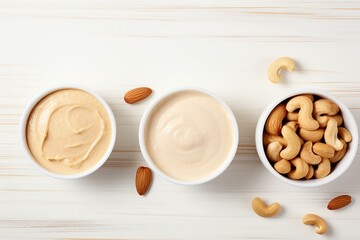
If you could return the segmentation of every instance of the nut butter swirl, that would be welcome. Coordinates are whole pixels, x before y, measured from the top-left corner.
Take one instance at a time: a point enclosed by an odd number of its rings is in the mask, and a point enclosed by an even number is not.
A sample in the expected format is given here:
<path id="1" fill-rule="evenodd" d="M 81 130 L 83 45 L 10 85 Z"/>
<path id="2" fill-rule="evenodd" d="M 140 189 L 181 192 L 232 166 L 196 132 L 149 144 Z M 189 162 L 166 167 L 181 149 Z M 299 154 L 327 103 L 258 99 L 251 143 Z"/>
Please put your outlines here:
<path id="1" fill-rule="evenodd" d="M 80 90 L 74 89 L 65 89 L 51 93 L 41 100 L 34 108 L 28 120 L 27 135 L 27 143 L 32 154 L 39 164 L 51 171 L 63 174 L 72 174 L 84 171 L 92 167 L 100 160 L 107 150 L 111 136 L 111 131 L 110 120 L 106 111 L 100 102 L 90 94 Z"/>

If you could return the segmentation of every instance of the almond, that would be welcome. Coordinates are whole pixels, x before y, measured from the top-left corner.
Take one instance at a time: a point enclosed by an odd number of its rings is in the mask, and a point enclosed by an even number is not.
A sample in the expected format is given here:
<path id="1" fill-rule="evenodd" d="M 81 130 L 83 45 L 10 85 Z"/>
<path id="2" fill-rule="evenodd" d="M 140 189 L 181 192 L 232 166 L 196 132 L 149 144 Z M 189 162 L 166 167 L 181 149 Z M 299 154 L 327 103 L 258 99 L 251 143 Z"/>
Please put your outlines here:
<path id="1" fill-rule="evenodd" d="M 135 181 L 136 189 L 139 195 L 144 195 L 148 190 L 151 184 L 152 178 L 152 174 L 151 169 L 147 167 L 142 166 L 138 168 L 136 174 L 136 179 Z"/>
<path id="2" fill-rule="evenodd" d="M 124 95 L 124 99 L 126 103 L 131 104 L 136 103 L 145 99 L 152 93 L 152 89 L 151 89 L 147 87 L 138 87 L 140 88 L 136 88 L 129 91 Z"/>
<path id="3" fill-rule="evenodd" d="M 352 202 L 352 197 L 348 195 L 342 195 L 337 197 L 336 197 L 329 202 L 327 208 L 330 210 L 336 210 L 342 208 L 346 206 Z"/>

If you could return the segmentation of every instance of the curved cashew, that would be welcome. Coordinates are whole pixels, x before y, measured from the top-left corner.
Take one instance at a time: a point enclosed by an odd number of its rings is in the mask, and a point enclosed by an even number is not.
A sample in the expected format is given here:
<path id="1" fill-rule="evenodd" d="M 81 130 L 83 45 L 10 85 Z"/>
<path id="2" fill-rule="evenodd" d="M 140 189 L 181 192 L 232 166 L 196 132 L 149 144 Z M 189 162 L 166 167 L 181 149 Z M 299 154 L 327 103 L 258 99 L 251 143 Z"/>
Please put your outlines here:
<path id="1" fill-rule="evenodd" d="M 320 142 L 323 137 L 325 130 L 322 128 L 320 128 L 316 130 L 311 131 L 301 128 L 299 132 L 300 137 L 304 139 L 305 141 Z"/>
<path id="2" fill-rule="evenodd" d="M 296 133 L 290 127 L 285 125 L 283 127 L 281 132 L 287 144 L 286 148 L 281 151 L 280 154 L 281 158 L 288 160 L 292 159 L 296 157 L 300 151 L 301 147 L 301 143 L 300 139 Z"/>
<path id="3" fill-rule="evenodd" d="M 274 161 L 272 162 L 277 162 L 281 160 L 280 153 L 281 149 L 282 151 L 283 145 L 281 143 L 277 142 L 273 142 L 268 145 L 266 150 L 266 154 L 269 160 Z"/>
<path id="4" fill-rule="evenodd" d="M 329 119 L 335 119 L 337 122 L 337 126 L 341 126 L 343 123 L 343 119 L 341 115 L 339 113 L 338 115 L 332 116 L 325 116 L 315 115 L 315 119 L 318 121 L 321 128 L 325 128 L 327 125 Z"/>
<path id="5" fill-rule="evenodd" d="M 258 197 L 257 197 L 252 200 L 252 207 L 255 213 L 260 216 L 265 218 L 274 216 L 280 211 L 281 207 L 279 203 L 273 203 L 269 205 L 267 205 Z"/>
<path id="6" fill-rule="evenodd" d="M 313 106 L 313 102 L 308 98 L 304 96 L 297 96 L 293 98 L 287 103 L 286 108 L 288 112 L 294 112 L 295 110 L 300 108 L 298 120 L 299 123 L 301 128 L 304 128 L 308 130 L 315 130 L 319 128 L 319 123 L 315 120 L 312 118 Z"/>
<path id="7" fill-rule="evenodd" d="M 284 125 L 291 127 L 295 133 L 297 131 L 299 124 L 297 122 L 293 121 L 290 121 L 288 122 Z"/>
<path id="8" fill-rule="evenodd" d="M 336 104 L 331 101 L 327 99 L 320 99 L 314 102 L 314 113 L 316 117 L 316 118 L 319 122 L 323 122 L 327 117 L 328 116 L 321 116 L 324 115 L 328 115 L 332 116 L 337 114 L 339 112 L 339 108 Z"/>
<path id="9" fill-rule="evenodd" d="M 321 162 L 322 158 L 319 156 L 313 153 L 312 149 L 313 145 L 311 141 L 307 141 L 303 146 L 301 152 L 300 151 L 300 156 L 303 160 L 309 164 L 314 165 L 318 164 Z"/>
<path id="10" fill-rule="evenodd" d="M 282 144 L 283 146 L 287 146 L 287 143 L 283 137 L 275 135 L 272 135 L 265 132 L 263 136 L 263 143 L 266 148 L 271 142 L 278 142 Z"/>
<path id="11" fill-rule="evenodd" d="M 343 143 L 338 139 L 338 130 L 337 123 L 335 119 L 329 119 L 324 135 L 325 142 L 333 147 L 336 151 L 340 151 L 343 147 Z"/>
<path id="12" fill-rule="evenodd" d="M 295 112 L 288 112 L 286 116 L 286 119 L 289 121 L 297 121 L 298 119 L 299 113 Z"/>
<path id="13" fill-rule="evenodd" d="M 303 223 L 306 225 L 314 225 L 316 233 L 321 234 L 322 234 L 326 233 L 327 229 L 327 225 L 325 221 L 320 217 L 318 215 L 312 214 L 308 214 L 303 217 Z"/>
<path id="14" fill-rule="evenodd" d="M 345 128 L 343 127 L 339 127 L 338 130 L 338 135 L 347 143 L 352 141 L 352 136 L 350 132 Z"/>
<path id="15" fill-rule="evenodd" d="M 331 146 L 327 144 L 319 142 L 318 142 L 313 145 L 313 152 L 318 155 L 324 158 L 330 158 L 334 157 L 335 151 L 335 149 Z"/>
<path id="16" fill-rule="evenodd" d="M 329 160 L 330 159 L 324 158 L 323 159 L 319 165 L 318 166 L 317 170 L 315 172 L 315 178 L 319 179 L 322 178 L 326 177 L 331 171 L 331 164 Z"/>
<path id="17" fill-rule="evenodd" d="M 335 163 L 341 160 L 345 155 L 347 151 L 347 146 L 346 142 L 342 139 L 339 140 L 344 144 L 342 145 L 344 145 L 342 150 L 338 151 L 336 151 L 333 157 L 329 159 L 331 163 Z"/>
<path id="18" fill-rule="evenodd" d="M 286 115 L 287 114 L 286 107 L 285 103 L 283 103 L 274 108 L 272 112 L 270 114 L 265 124 L 265 130 L 270 134 L 275 135 L 279 135 L 281 131 L 282 126 L 282 122 Z"/>
<path id="19" fill-rule="evenodd" d="M 302 178 L 306 176 L 309 170 L 309 165 L 303 160 L 299 157 L 298 157 L 293 160 L 291 160 L 291 163 L 294 167 L 295 165 L 295 170 L 293 170 L 288 173 L 288 177 L 292 179 L 297 180 Z"/>
<path id="20" fill-rule="evenodd" d="M 309 170 L 306 176 L 305 175 L 305 179 L 311 179 L 314 175 L 314 171 L 315 173 L 314 169 L 312 165 L 309 165 Z"/>
<path id="21" fill-rule="evenodd" d="M 290 172 L 291 170 L 291 165 L 289 161 L 284 159 L 283 159 L 279 161 L 274 164 L 274 166 L 275 170 L 281 174 L 286 174 Z"/>
<path id="22" fill-rule="evenodd" d="M 281 80 L 282 79 L 280 74 L 282 70 L 286 70 L 290 72 L 293 72 L 295 69 L 295 62 L 291 58 L 285 57 L 283 57 L 276 60 L 269 66 L 268 70 L 267 75 L 270 81 L 274 83 L 279 83 Z"/>

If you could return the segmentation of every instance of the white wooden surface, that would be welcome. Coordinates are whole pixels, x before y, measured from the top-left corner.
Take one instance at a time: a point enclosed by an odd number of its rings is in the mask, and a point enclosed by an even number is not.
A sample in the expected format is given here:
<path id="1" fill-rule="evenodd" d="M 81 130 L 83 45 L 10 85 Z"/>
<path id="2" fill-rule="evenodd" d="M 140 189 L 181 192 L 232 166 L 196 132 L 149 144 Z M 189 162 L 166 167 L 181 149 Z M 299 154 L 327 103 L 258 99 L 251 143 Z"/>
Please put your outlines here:
<path id="1" fill-rule="evenodd" d="M 193 0 L 31 0 L 0 0 L 0 239 L 42 238 L 51 239 L 102 239 L 106 238 L 129 239 L 360 239 L 360 209 L 360 162 L 358 157 L 345 175 L 329 185 L 313 189 L 303 189 L 289 186 L 276 179 L 265 170 L 257 156 L 254 143 L 255 125 L 258 117 L 269 101 L 288 90 L 303 87 L 317 88 L 332 92 L 349 106 L 356 118 L 360 120 L 360 78 L 359 63 L 360 41 L 360 1 L 329 1 Z M 156 176 L 149 194 L 141 198 L 135 193 L 134 178 L 136 167 L 146 164 L 138 150 L 137 131 L 140 118 L 147 105 L 158 95 L 178 86 L 203 87 L 218 94 L 231 106 L 237 117 L 240 133 L 240 143 L 237 156 L 227 171 L 217 179 L 207 184 L 191 187 L 174 185 Z M 18 127 L 20 117 L 26 103 L 42 89 L 65 83 L 81 84 L 95 90 L 109 102 L 116 116 L 118 131 L 116 146 L 112 156 L 98 172 L 82 180 L 64 181 L 49 178 L 38 172 L 24 156 L 19 146 Z M 278 56 L 292 56 L 299 64 L 299 71 L 286 75 L 286 81 L 276 86 L 266 79 L 266 67 Z M 282 214 L 274 219 L 261 219 L 252 212 L 250 204 L 254 196 L 260 196 L 269 201 L 279 201 L 284 207 Z M 155 90 L 153 97 L 141 104 L 134 106 L 126 105 L 122 99 L 124 92 L 136 86 L 149 86 Z M 316 236 L 313 228 L 302 224 L 302 216 L 310 212 L 321 215 L 329 222 L 330 230 L 327 236 Z M 338 194 L 351 194 L 355 202 L 347 208 L 334 212 L 326 210 L 327 201 Z"/>

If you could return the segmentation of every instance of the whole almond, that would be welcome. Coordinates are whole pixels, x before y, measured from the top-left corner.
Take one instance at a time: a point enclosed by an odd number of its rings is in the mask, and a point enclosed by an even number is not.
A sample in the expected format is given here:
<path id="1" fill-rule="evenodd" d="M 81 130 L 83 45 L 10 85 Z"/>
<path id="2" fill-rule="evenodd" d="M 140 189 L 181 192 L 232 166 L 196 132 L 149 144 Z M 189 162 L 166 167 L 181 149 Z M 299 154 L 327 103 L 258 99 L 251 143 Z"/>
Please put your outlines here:
<path id="1" fill-rule="evenodd" d="M 125 102 L 131 104 L 136 103 L 145 99 L 152 93 L 152 89 L 151 89 L 147 87 L 138 87 L 140 88 L 136 88 L 129 91 L 124 95 L 124 98 Z"/>
<path id="2" fill-rule="evenodd" d="M 147 192 L 151 184 L 152 178 L 152 173 L 150 169 L 151 168 L 141 166 L 137 169 L 135 183 L 138 194 L 142 196 L 143 195 Z"/>
<path id="3" fill-rule="evenodd" d="M 352 202 L 352 197 L 348 195 L 342 195 L 337 197 L 336 197 L 329 202 L 327 208 L 330 210 L 336 210 L 344 207 L 348 205 Z"/>

